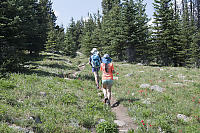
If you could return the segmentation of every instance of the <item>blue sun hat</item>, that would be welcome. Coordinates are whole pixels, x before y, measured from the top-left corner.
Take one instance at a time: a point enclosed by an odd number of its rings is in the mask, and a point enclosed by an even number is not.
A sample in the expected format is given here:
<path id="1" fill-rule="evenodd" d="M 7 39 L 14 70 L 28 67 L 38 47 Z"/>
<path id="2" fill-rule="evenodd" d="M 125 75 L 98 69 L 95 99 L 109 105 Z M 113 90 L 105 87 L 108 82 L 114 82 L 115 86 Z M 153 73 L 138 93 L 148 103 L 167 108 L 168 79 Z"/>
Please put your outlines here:
<path id="1" fill-rule="evenodd" d="M 111 62 L 112 60 L 108 54 L 105 54 L 102 59 L 102 62 L 106 64 L 112 63 Z"/>

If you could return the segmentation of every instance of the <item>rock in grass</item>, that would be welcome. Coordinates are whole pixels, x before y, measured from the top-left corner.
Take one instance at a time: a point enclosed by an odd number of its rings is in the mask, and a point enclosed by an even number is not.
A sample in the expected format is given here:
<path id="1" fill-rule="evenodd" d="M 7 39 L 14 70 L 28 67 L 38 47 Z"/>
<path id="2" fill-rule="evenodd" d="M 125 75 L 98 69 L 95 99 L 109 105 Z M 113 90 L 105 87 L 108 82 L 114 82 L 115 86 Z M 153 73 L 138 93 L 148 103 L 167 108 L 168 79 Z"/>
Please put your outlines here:
<path id="1" fill-rule="evenodd" d="M 126 77 L 130 77 L 134 75 L 131 73 L 129 73 L 124 76 Z"/>
<path id="2" fill-rule="evenodd" d="M 148 84 L 142 84 L 141 83 L 140 88 L 149 88 L 151 86 Z"/>
<path id="3" fill-rule="evenodd" d="M 144 65 L 142 63 L 138 63 L 135 65 L 142 66 Z"/>
<path id="4" fill-rule="evenodd" d="M 143 102 L 141 103 L 146 104 L 151 104 L 150 99 L 151 98 L 148 98 L 141 101 Z"/>
<path id="5" fill-rule="evenodd" d="M 99 119 L 98 122 L 98 124 L 106 121 L 105 119 Z"/>
<path id="6" fill-rule="evenodd" d="M 40 92 L 41 97 L 42 96 L 46 96 L 47 95 L 46 92 Z"/>
<path id="7" fill-rule="evenodd" d="M 186 116 L 182 114 L 177 114 L 177 119 L 182 120 L 185 122 L 189 122 L 191 119 L 191 118 Z"/>
<path id="8" fill-rule="evenodd" d="M 125 126 L 125 122 L 123 121 L 118 120 L 114 120 L 114 123 L 118 124 L 116 125 L 120 127 Z"/>
<path id="9" fill-rule="evenodd" d="M 27 133 L 35 133 L 29 129 L 23 128 L 19 126 L 14 125 L 10 125 L 9 127 L 17 131 Z"/>
<path id="10" fill-rule="evenodd" d="M 186 76 L 185 76 L 181 74 L 179 74 L 178 77 L 180 79 L 185 79 Z"/>
<path id="11" fill-rule="evenodd" d="M 166 91 L 165 90 L 165 88 L 161 88 L 160 86 L 156 85 L 152 86 L 151 85 L 150 89 L 153 90 L 160 92 Z"/>

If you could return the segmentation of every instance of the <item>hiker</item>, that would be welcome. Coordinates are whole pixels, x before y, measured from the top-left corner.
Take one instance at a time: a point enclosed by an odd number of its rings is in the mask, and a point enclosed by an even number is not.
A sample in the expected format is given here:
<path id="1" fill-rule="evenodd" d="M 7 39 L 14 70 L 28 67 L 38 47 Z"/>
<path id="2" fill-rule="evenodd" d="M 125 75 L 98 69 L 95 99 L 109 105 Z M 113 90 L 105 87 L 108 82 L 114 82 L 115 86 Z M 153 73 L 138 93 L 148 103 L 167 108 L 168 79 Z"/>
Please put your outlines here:
<path id="1" fill-rule="evenodd" d="M 108 54 L 105 54 L 102 59 L 102 61 L 100 69 L 102 72 L 102 85 L 104 96 L 104 103 L 105 103 L 110 106 L 111 94 L 111 88 L 113 84 L 113 73 L 115 73 L 113 63 L 111 63 L 112 60 Z"/>
<path id="2" fill-rule="evenodd" d="M 98 89 L 100 89 L 99 84 L 99 73 L 98 73 L 100 69 L 101 59 L 101 58 L 97 49 L 95 48 L 94 47 L 91 51 L 91 54 L 93 55 L 90 56 L 89 63 L 92 67 L 92 72 L 94 73 L 95 81 L 97 88 Z"/>

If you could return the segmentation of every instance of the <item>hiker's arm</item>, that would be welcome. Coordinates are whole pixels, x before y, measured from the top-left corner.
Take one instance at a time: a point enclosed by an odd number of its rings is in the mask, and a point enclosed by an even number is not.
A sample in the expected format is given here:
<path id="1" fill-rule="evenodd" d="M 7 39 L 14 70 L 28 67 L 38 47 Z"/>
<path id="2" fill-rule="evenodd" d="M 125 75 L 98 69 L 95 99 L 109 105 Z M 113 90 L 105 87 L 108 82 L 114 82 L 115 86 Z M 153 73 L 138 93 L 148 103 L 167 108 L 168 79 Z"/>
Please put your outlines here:
<path id="1" fill-rule="evenodd" d="M 113 70 L 112 72 L 114 75 L 115 71 L 115 70 Z"/>
<path id="2" fill-rule="evenodd" d="M 91 60 L 92 60 L 91 57 L 91 55 L 89 59 L 89 63 L 92 67 Z"/>
<path id="3" fill-rule="evenodd" d="M 112 65 L 112 72 L 114 75 L 115 72 L 113 64 Z"/>
<path id="4" fill-rule="evenodd" d="M 100 55 L 99 54 L 100 60 L 101 64 L 102 63 L 102 59 Z"/>

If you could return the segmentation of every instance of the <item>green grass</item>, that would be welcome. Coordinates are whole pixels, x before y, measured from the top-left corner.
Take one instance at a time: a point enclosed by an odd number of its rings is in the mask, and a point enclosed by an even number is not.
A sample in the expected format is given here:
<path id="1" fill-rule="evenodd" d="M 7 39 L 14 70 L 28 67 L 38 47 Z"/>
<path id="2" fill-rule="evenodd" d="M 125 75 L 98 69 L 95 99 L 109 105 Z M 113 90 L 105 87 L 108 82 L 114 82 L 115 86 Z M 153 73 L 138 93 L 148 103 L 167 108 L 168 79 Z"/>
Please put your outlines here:
<path id="1" fill-rule="evenodd" d="M 40 56 L 44 56 L 43 60 L 34 61 L 27 63 L 27 67 L 29 68 L 20 73 L 11 73 L 8 78 L 0 79 L 0 132 L 18 132 L 12 128 L 8 125 L 15 125 L 19 126 L 23 128 L 31 129 L 33 131 L 42 133 L 71 132 L 90 132 L 90 129 L 95 127 L 100 119 L 104 119 L 108 121 L 113 122 L 115 115 L 111 113 L 110 109 L 104 106 L 104 105 L 101 101 L 101 97 L 98 96 L 98 92 L 95 88 L 94 80 L 80 80 L 80 78 L 74 78 L 73 80 L 69 80 L 65 79 L 67 74 L 79 70 L 78 65 L 87 62 L 87 59 L 82 57 L 78 57 L 74 59 L 69 58 L 58 55 L 50 55 L 46 56 L 45 57 L 46 53 L 44 53 Z"/>
<path id="2" fill-rule="evenodd" d="M 112 91 L 113 91 L 115 97 L 119 100 L 121 99 L 123 104 L 128 107 L 129 114 L 135 121 L 139 127 L 138 131 L 144 132 L 157 132 L 160 127 L 162 131 L 169 132 L 181 132 L 196 133 L 200 131 L 199 127 L 200 123 L 199 119 L 200 117 L 200 70 L 198 69 L 181 68 L 169 67 L 158 67 L 142 66 L 118 63 L 116 63 L 115 68 L 118 73 L 119 71 L 119 80 L 116 81 Z M 140 84 L 158 85 L 161 87 L 166 89 L 163 93 L 154 91 L 148 88 L 140 88 Z M 191 118 L 191 121 L 187 122 L 177 119 L 177 114 L 183 114 Z M 147 100 L 151 103 L 150 104 L 146 104 L 142 101 Z M 130 73 L 133 75 L 128 77 L 124 76 Z M 145 124 L 145 127 L 140 120 L 143 120 Z"/>
<path id="3" fill-rule="evenodd" d="M 85 56 L 79 56 L 74 59 L 56 54 L 42 53 L 39 58 L 27 63 L 23 71 L 16 73 L 10 73 L 9 77 L 0 79 L 0 132 L 20 132 L 9 127 L 11 125 L 15 125 L 41 133 L 80 132 L 90 132 L 90 129 L 99 127 L 99 131 L 104 129 L 101 124 L 97 126 L 97 124 L 100 119 L 104 119 L 109 122 L 108 124 L 113 125 L 113 121 L 115 116 L 101 101 L 102 96 L 98 96 L 99 91 L 96 90 L 93 74 L 90 65 L 86 64 L 88 60 Z M 159 129 L 165 132 L 178 133 L 178 132 L 189 133 L 198 133 L 200 129 L 199 127 L 200 123 L 200 70 L 179 67 L 166 67 L 142 66 L 130 64 L 126 64 L 119 62 L 114 62 L 115 71 L 120 73 L 117 75 L 120 80 L 115 80 L 112 88 L 113 96 L 128 108 L 129 115 L 139 127 L 136 132 L 142 133 L 147 132 L 159 132 Z M 154 91 L 148 88 L 140 88 L 141 84 L 157 85 L 166 89 L 163 93 Z M 79 70 L 78 66 L 86 63 L 85 69 L 71 81 L 65 78 L 72 77 L 72 73 Z M 177 114 L 182 114 L 192 119 L 188 122 L 185 122 L 177 118 Z M 143 103 L 147 100 L 149 104 Z M 128 74 L 131 76 L 126 76 Z"/>

